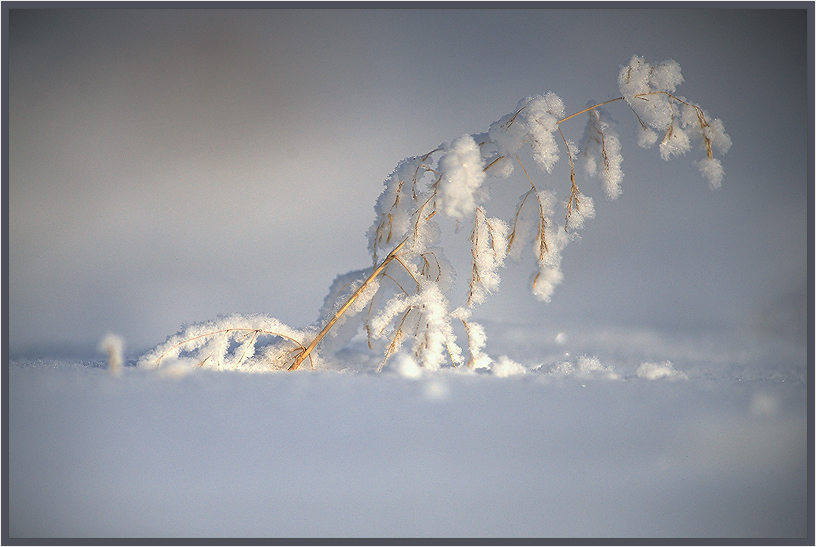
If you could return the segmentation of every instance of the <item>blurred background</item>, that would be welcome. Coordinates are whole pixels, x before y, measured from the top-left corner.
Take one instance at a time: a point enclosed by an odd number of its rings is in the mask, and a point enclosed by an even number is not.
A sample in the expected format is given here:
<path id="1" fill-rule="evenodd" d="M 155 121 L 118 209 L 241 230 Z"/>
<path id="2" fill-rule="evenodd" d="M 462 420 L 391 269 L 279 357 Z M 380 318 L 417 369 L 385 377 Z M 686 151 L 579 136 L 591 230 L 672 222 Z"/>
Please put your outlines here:
<path id="1" fill-rule="evenodd" d="M 535 300 L 528 289 L 534 262 L 508 263 L 501 289 L 473 317 L 486 323 L 493 347 L 529 365 L 547 352 L 604 350 L 647 358 L 664 355 L 730 366 L 746 363 L 804 369 L 806 361 L 809 170 L 808 117 L 811 113 L 806 11 L 722 9 L 562 10 L 532 9 L 393 10 L 11 9 L 8 34 L 9 102 L 8 128 L 9 344 L 11 358 L 99 357 L 96 346 L 107 330 L 124 336 L 131 357 L 152 348 L 183 325 L 234 312 L 270 314 L 297 328 L 313 322 L 334 276 L 370 265 L 366 235 L 383 181 L 402 158 L 422 154 L 465 133 L 480 133 L 527 96 L 553 91 L 563 99 L 568 114 L 618 95 L 617 72 L 636 53 L 653 62 L 676 59 L 686 80 L 677 91 L 723 121 L 734 145 L 722 159 L 726 174 L 722 188 L 712 192 L 691 161 L 704 157 L 698 150 L 664 163 L 656 149 L 641 150 L 633 137 L 638 122 L 622 102 L 608 106 L 623 142 L 623 196 L 609 203 L 598 182 L 578 172 L 581 190 L 595 199 L 597 216 L 564 252 L 564 279 L 548 305 Z M 518 198 L 530 186 L 520 171 L 492 186 L 488 212 L 510 220 Z M 551 175 L 526 165 L 537 185 L 554 187 L 565 200 L 569 190 L 568 162 L 563 158 Z M 464 230 L 447 242 L 455 266 L 470 245 Z M 585 118 L 563 124 L 567 137 L 579 141 Z M 466 284 L 467 265 L 457 268 Z"/>

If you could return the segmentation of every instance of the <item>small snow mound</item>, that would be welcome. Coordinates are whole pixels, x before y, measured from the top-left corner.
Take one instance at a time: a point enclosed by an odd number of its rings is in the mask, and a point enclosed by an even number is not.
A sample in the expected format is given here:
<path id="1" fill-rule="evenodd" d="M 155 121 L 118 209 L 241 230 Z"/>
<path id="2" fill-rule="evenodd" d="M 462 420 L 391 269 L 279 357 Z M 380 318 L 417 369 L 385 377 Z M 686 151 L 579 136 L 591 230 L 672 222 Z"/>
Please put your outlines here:
<path id="1" fill-rule="evenodd" d="M 444 381 L 437 379 L 435 379 L 430 381 L 425 385 L 423 390 L 425 398 L 431 401 L 442 401 L 448 398 L 450 394 L 450 389 Z"/>
<path id="2" fill-rule="evenodd" d="M 661 378 L 676 379 L 688 379 L 686 374 L 675 369 L 671 361 L 666 361 L 661 363 L 647 362 L 642 363 L 637 370 L 636 373 L 638 377 L 650 380 L 656 380 Z"/>
<path id="3" fill-rule="evenodd" d="M 575 362 L 566 361 L 550 366 L 548 369 L 543 365 L 535 370 L 559 377 L 568 377 L 585 378 L 596 377 L 601 375 L 610 380 L 616 380 L 620 379 L 620 375 L 614 370 L 614 365 L 606 366 L 602 364 L 598 357 L 594 356 L 590 357 L 585 355 L 580 355 Z"/>
<path id="4" fill-rule="evenodd" d="M 493 373 L 495 376 L 502 377 L 506 377 L 514 375 L 526 374 L 526 368 L 522 365 L 514 361 L 503 355 L 498 360 L 492 367 Z"/>
<path id="5" fill-rule="evenodd" d="M 422 369 L 416 361 L 411 355 L 401 353 L 396 356 L 396 368 L 399 375 L 405 378 L 412 379 L 419 379 L 423 373 Z"/>
<path id="6" fill-rule="evenodd" d="M 159 368 L 155 369 L 157 373 L 160 377 L 172 379 L 179 379 L 184 377 L 194 371 L 195 367 L 191 362 L 184 360 L 179 360 L 177 361 L 171 361 Z"/>
<path id="7" fill-rule="evenodd" d="M 577 365 L 581 376 L 587 376 L 596 373 L 604 373 L 607 379 L 614 380 L 621 378 L 614 370 L 614 366 L 604 366 L 597 356 L 589 357 L 582 355 L 578 359 Z"/>

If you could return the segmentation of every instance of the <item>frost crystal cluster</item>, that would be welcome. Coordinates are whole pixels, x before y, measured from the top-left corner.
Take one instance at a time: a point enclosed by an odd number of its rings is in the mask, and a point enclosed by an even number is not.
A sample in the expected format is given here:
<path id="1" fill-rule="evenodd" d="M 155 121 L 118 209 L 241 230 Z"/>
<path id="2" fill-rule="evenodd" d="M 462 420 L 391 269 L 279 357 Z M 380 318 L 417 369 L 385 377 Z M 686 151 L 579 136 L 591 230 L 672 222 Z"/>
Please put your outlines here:
<path id="1" fill-rule="evenodd" d="M 515 109 L 490 125 L 485 133 L 460 136 L 424 154 L 402 160 L 387 179 L 375 205 L 375 219 L 367 235 L 373 266 L 338 276 L 330 288 L 316 325 L 306 329 L 293 329 L 270 317 L 235 315 L 186 328 L 142 358 L 141 364 L 154 367 L 170 362 L 183 366 L 247 370 L 296 369 L 308 361 L 313 368 L 329 363 L 332 355 L 353 337 L 364 335 L 370 349 L 377 345 L 384 356 L 379 367 L 391 356 L 409 347 L 413 360 L 430 370 L 445 366 L 495 369 L 504 376 L 516 372 L 505 356 L 496 362 L 485 353 L 486 335 L 483 326 L 471 320 L 473 310 L 500 287 L 500 271 L 507 256 L 519 261 L 524 251 L 532 252 L 538 265 L 530 286 L 534 297 L 547 302 L 562 279 L 562 252 L 595 213 L 594 201 L 578 189 L 576 164 L 589 176 L 599 178 L 606 198 L 615 199 L 622 194 L 622 144 L 606 106 L 616 102 L 627 107 L 639 123 L 637 142 L 646 149 L 657 143 L 663 160 L 687 153 L 696 142 L 705 154 L 696 164 L 713 189 L 722 185 L 723 167 L 713 152 L 725 153 L 732 144 L 720 120 L 711 118 L 701 107 L 674 93 L 683 80 L 679 65 L 672 60 L 653 65 L 636 55 L 619 71 L 620 96 L 565 117 L 564 101 L 552 92 L 520 100 Z M 454 306 L 448 297 L 455 275 L 441 247 L 440 218 L 448 218 L 469 231 L 471 263 L 466 305 Z M 512 217 L 504 220 L 487 213 L 489 179 L 506 179 L 517 167 L 522 169 L 530 186 L 520 195 Z M 569 194 L 562 201 L 554 188 L 534 182 L 521 158 L 528 158 L 542 171 L 550 173 L 563 154 L 569 162 Z M 577 144 L 566 138 L 560 125 L 580 115 L 587 116 L 583 136 Z M 455 330 L 465 333 L 464 343 L 456 337 Z"/>

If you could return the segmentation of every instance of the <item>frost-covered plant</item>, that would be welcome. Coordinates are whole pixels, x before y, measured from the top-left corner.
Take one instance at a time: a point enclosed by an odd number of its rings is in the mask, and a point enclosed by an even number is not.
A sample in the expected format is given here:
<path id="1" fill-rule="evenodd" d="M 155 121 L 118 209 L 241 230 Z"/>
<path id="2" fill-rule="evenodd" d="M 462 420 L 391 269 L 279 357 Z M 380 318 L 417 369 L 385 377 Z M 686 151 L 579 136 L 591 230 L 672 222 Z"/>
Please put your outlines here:
<path id="1" fill-rule="evenodd" d="M 564 102 L 553 92 L 520 100 L 514 110 L 490 125 L 486 133 L 460 136 L 425 154 L 402 160 L 387 179 L 375 206 L 375 219 L 367 234 L 373 266 L 341 275 L 334 280 L 315 326 L 298 331 L 268 316 L 233 316 L 188 327 L 143 357 L 140 363 L 154 367 L 170 360 L 185 360 L 190 366 L 251 370 L 284 368 L 295 371 L 308 359 L 313 368 L 321 363 L 320 349 L 328 340 L 345 341 L 356 335 L 361 322 L 370 346 L 380 343 L 384 356 L 382 363 L 408 343 L 416 361 L 430 370 L 445 366 L 489 367 L 493 360 L 483 352 L 487 340 L 482 326 L 471 320 L 472 310 L 498 289 L 506 256 L 519 259 L 524 249 L 531 249 L 539 265 L 531 283 L 534 297 L 547 302 L 562 279 L 561 262 L 563 250 L 595 212 L 593 200 L 578 189 L 576 165 L 582 165 L 587 175 L 599 177 L 607 199 L 620 197 L 623 177 L 621 143 L 606 105 L 623 101 L 639 122 L 638 144 L 647 148 L 658 142 L 662 159 L 685 154 L 696 140 L 706 154 L 696 164 L 713 189 L 721 186 L 724 168 L 713 152 L 726 153 L 732 143 L 720 120 L 674 92 L 683 79 L 676 61 L 653 64 L 636 55 L 619 71 L 620 96 L 565 117 Z M 454 307 L 446 295 L 453 283 L 453 272 L 440 244 L 439 217 L 453 218 L 459 228 L 466 225 L 470 230 L 471 272 L 466 305 Z M 519 198 L 513 218 L 506 220 L 488 215 L 486 180 L 507 178 L 519 165 L 531 186 Z M 564 151 L 570 166 L 569 195 L 562 203 L 553 189 L 537 186 L 519 157 L 525 153 L 541 170 L 550 173 Z M 560 124 L 584 114 L 587 120 L 582 139 L 577 144 L 564 137 Z M 461 324 L 467 337 L 467 358 L 454 333 L 454 324 Z M 561 223 L 555 217 L 558 207 L 564 211 Z M 259 345 L 261 338 L 271 339 L 271 344 Z"/>
<path id="2" fill-rule="evenodd" d="M 113 376 L 120 376 L 123 364 L 123 352 L 124 340 L 119 336 L 112 333 L 107 333 L 99 345 L 99 349 L 107 355 L 107 360 L 109 373 Z"/>

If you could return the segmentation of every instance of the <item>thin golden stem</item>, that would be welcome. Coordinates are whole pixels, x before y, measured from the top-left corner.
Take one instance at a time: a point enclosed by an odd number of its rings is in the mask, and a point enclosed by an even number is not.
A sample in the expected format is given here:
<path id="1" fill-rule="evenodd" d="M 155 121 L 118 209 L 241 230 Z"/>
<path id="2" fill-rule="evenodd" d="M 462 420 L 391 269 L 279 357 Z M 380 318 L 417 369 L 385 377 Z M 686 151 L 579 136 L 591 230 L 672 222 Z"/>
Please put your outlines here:
<path id="1" fill-rule="evenodd" d="M 471 344 L 470 339 L 471 338 L 470 333 L 470 327 L 464 319 L 460 319 L 464 326 L 468 345 L 469 354 L 469 358 L 466 364 L 467 367 L 473 369 L 474 360 L 472 351 L 470 349 Z"/>
<path id="2" fill-rule="evenodd" d="M 418 291 L 421 286 L 419 282 L 407 265 L 398 255 L 394 255 L 393 259 L 402 265 L 405 270 L 414 281 L 417 287 Z"/>
<path id="3" fill-rule="evenodd" d="M 259 330 L 255 330 L 252 334 L 252 338 L 249 343 L 246 344 L 242 353 L 237 362 L 238 366 L 242 362 L 247 350 L 254 342 L 257 337 Z"/>
<path id="4" fill-rule="evenodd" d="M 395 260 L 400 263 L 419 286 L 419 282 L 398 253 L 408 242 L 411 237 L 407 237 L 394 248 L 363 283 L 340 308 L 307 347 L 300 345 L 302 349 L 288 370 L 296 370 L 337 321 L 376 277 L 383 273 L 389 264 Z M 591 106 L 558 120 L 559 132 L 567 150 L 570 166 L 571 195 L 568 202 L 564 229 L 567 230 L 570 217 L 573 209 L 578 210 L 580 206 L 580 193 L 576 181 L 573 152 L 560 127 L 561 123 L 588 112 L 593 112 L 599 120 L 596 109 L 614 102 L 625 100 L 625 97 L 617 97 Z M 430 195 L 423 203 L 419 204 L 415 212 L 416 218 L 414 222 L 413 239 L 417 240 L 421 223 L 428 220 L 436 213 L 435 202 L 430 214 L 425 217 L 423 211 L 436 197 L 441 178 L 441 174 L 423 162 L 440 149 L 438 148 L 422 156 L 422 168 L 437 175 L 437 179 L 429 186 Z M 507 251 L 511 250 L 516 234 L 516 230 L 522 209 L 528 197 L 537 190 L 528 172 L 517 156 L 516 157 L 531 185 L 531 189 L 524 195 L 516 213 L 511 234 L 508 239 Z M 385 232 L 386 220 L 391 229 L 393 221 L 389 212 L 388 217 L 382 216 L 380 224 L 375 232 L 374 266 L 377 264 L 377 245 L 385 236 L 387 244 L 393 235 L 390 229 L 386 237 Z M 637 99 L 648 100 L 648 95 L 663 94 L 678 102 L 695 108 L 702 128 L 708 125 L 702 112 L 696 105 L 692 105 L 670 93 L 663 91 L 657 91 L 635 95 Z M 539 256 L 542 260 L 544 253 L 549 251 L 545 237 L 546 222 L 541 196 L 538 196 L 540 219 L 539 226 L 540 248 Z M 504 126 L 509 127 L 514 123 L 517 117 L 526 107 L 522 107 L 514 113 Z M 412 182 L 413 196 L 417 201 L 416 187 L 419 168 L 416 169 Z M 499 156 L 482 169 L 487 171 L 506 156 Z M 603 133 L 601 132 L 602 150 L 606 167 L 608 162 Z M 712 154 L 710 141 L 704 134 L 709 158 Z M 400 181 L 396 201 L 394 206 L 398 205 L 399 195 L 404 181 Z M 480 278 L 478 270 L 474 268 L 472 280 Z M 400 334 L 402 325 L 407 317 L 407 312 L 403 317 L 397 332 Z M 427 258 L 423 257 L 423 276 L 428 263 Z M 479 219 L 477 211 L 477 218 L 474 224 L 474 238 Z M 646 123 L 635 113 L 639 121 L 645 129 Z M 533 284 L 539 279 L 537 275 Z"/>
<path id="5" fill-rule="evenodd" d="M 483 216 L 483 209 L 477 206 L 474 218 L 474 226 L 471 234 L 472 250 L 471 248 L 473 258 L 471 278 L 468 295 L 468 306 L 471 306 L 473 298 L 474 288 L 481 279 L 477 264 L 478 247 L 479 241 L 478 236 L 479 230 L 480 212 Z"/>
<path id="6" fill-rule="evenodd" d="M 532 181 L 532 180 L 529 174 L 517 155 L 516 154 L 516 159 L 523 170 L 529 181 L 533 190 L 536 190 L 536 188 Z"/>
<path id="7" fill-rule="evenodd" d="M 387 360 L 397 349 L 400 344 L 402 337 L 402 328 L 408 316 L 413 309 L 414 308 L 409 308 L 403 316 L 396 330 L 393 338 L 387 349 L 383 360 L 376 372 L 380 372 Z"/>
<path id="8" fill-rule="evenodd" d="M 580 205 L 580 201 L 579 197 L 580 193 L 577 186 L 575 176 L 574 163 L 570 147 L 559 126 L 559 133 L 561 136 L 568 154 L 570 165 L 571 194 L 567 204 L 567 209 L 564 228 L 565 232 L 568 231 L 568 222 L 572 212 L 573 202 L 575 205 L 575 209 L 578 210 Z"/>
<path id="9" fill-rule="evenodd" d="M 287 370 L 292 371 L 297 370 L 305 358 L 309 356 L 316 346 L 359 296 L 378 275 L 387 267 L 391 260 L 395 259 L 396 255 L 409 240 L 406 238 L 390 252 L 383 261 L 341 307 L 323 328 L 309 345 L 296 357 L 294 362 Z"/>
<path id="10" fill-rule="evenodd" d="M 485 167 L 483 169 L 484 172 L 488 171 L 489 169 L 499 161 L 505 157 L 506 156 L 500 156 L 495 159 L 489 164 Z"/>
<path id="11" fill-rule="evenodd" d="M 619 101 L 624 99 L 624 97 L 619 97 L 617 98 L 608 100 L 603 102 L 584 109 L 571 115 L 561 119 L 555 123 L 560 124 L 563 122 L 587 112 L 595 109 L 604 105 L 614 102 Z"/>

